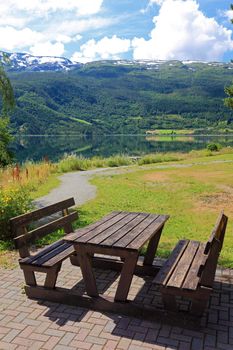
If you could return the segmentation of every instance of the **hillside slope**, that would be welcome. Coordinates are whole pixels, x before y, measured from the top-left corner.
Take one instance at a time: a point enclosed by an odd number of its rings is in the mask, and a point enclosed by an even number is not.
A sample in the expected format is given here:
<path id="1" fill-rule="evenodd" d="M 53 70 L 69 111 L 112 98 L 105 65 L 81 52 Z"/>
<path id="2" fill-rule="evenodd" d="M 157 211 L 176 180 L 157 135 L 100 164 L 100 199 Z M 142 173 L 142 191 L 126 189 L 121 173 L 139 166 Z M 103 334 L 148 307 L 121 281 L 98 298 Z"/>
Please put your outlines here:
<path id="1" fill-rule="evenodd" d="M 224 87 L 232 83 L 232 74 L 233 64 L 168 61 L 153 62 L 145 61 L 102 61 L 76 66 L 70 70 L 50 71 L 8 71 L 11 80 L 15 91 L 17 106 L 12 116 L 12 124 L 15 131 L 27 134 L 52 134 L 75 133 L 89 134 L 94 133 L 139 133 L 158 128 L 203 128 L 211 126 L 221 128 L 233 127 L 233 112 L 224 106 L 223 100 L 225 96 Z"/>

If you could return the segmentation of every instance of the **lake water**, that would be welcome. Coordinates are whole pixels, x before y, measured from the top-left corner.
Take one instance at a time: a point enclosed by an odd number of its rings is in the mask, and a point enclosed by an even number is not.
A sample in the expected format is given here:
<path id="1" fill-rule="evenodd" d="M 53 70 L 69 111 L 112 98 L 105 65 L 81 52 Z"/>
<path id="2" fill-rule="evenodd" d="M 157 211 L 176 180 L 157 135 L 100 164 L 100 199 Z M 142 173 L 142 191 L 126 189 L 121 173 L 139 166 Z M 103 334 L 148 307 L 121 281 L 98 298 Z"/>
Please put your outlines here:
<path id="1" fill-rule="evenodd" d="M 208 143 L 213 142 L 219 143 L 224 146 L 233 146 L 233 135 L 225 136 L 170 136 L 136 135 L 117 135 L 105 136 L 101 135 L 92 137 L 68 136 L 53 136 L 25 136 L 17 137 L 12 147 L 18 162 L 22 162 L 26 160 L 32 160 L 37 161 L 42 159 L 46 156 L 52 161 L 56 161 L 61 158 L 66 154 L 73 153 L 77 155 L 81 155 L 87 157 L 98 156 L 102 156 L 106 157 L 117 154 L 126 154 L 132 156 L 140 156 L 144 154 L 156 152 L 187 152 L 194 149 L 196 150 L 205 148 Z"/>

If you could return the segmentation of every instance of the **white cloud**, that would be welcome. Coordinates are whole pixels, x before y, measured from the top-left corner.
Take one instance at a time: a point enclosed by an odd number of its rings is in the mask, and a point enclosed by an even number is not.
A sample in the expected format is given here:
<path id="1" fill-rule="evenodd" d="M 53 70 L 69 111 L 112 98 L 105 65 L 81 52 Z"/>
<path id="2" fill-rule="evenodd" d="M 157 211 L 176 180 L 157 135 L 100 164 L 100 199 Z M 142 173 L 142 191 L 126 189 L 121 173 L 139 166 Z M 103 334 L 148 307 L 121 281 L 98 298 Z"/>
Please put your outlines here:
<path id="1" fill-rule="evenodd" d="M 94 30 L 102 28 L 111 25 L 113 22 L 113 20 L 108 18 L 96 17 L 92 17 L 90 18 L 84 19 L 70 20 L 66 20 L 59 23 L 59 27 L 57 24 L 49 26 L 46 31 L 48 32 L 48 35 L 54 35 L 54 33 L 60 33 L 71 36 L 76 36 L 81 33 L 91 30 Z"/>
<path id="2" fill-rule="evenodd" d="M 31 54 L 37 56 L 62 56 L 64 53 L 64 45 L 60 42 L 53 43 L 49 42 L 45 42 L 41 43 L 38 43 L 31 47 L 30 50 Z"/>
<path id="3" fill-rule="evenodd" d="M 225 18 L 226 16 L 229 20 L 233 19 L 233 10 L 229 10 L 224 12 Z"/>
<path id="4" fill-rule="evenodd" d="M 4 6 L 4 13 L 10 13 L 11 10 L 15 11 L 19 10 L 20 11 L 24 11 L 36 15 L 40 16 L 46 13 L 51 12 L 55 12 L 60 10 L 65 11 L 76 11 L 77 15 L 89 15 L 97 13 L 101 10 L 101 5 L 102 7 L 103 0 L 45 0 L 47 1 L 41 0 L 8 0 L 5 6 L 3 2 L 2 9 Z"/>
<path id="5" fill-rule="evenodd" d="M 37 32 L 32 30 L 29 28 L 25 28 L 21 30 L 17 30 L 12 27 L 8 26 L 6 27 L 0 27 L 0 45 L 1 49 L 5 50 L 9 50 L 12 51 L 16 49 L 21 49 L 25 47 L 25 46 L 32 45 L 36 42 L 40 41 L 43 39 L 43 35 Z"/>
<path id="6" fill-rule="evenodd" d="M 130 47 L 130 40 L 118 38 L 115 34 L 112 38 L 105 37 L 98 41 L 93 40 L 95 39 L 90 40 L 81 46 L 79 52 L 75 52 L 72 57 L 71 60 L 78 62 L 84 62 L 82 63 L 103 59 L 118 59 L 120 54 L 124 53 L 129 51 Z"/>
<path id="7" fill-rule="evenodd" d="M 183 59 L 206 60 L 211 61 L 216 60 L 220 60 L 225 52 L 233 48 L 233 43 L 231 39 L 231 30 L 228 30 L 217 22 L 214 18 L 208 18 L 199 10 L 199 6 L 195 0 L 152 0 L 150 1 L 161 5 L 158 16 L 153 19 L 155 26 L 150 35 L 151 37 L 148 41 L 143 38 L 134 38 L 132 44 L 134 51 L 133 55 L 135 59 Z"/>

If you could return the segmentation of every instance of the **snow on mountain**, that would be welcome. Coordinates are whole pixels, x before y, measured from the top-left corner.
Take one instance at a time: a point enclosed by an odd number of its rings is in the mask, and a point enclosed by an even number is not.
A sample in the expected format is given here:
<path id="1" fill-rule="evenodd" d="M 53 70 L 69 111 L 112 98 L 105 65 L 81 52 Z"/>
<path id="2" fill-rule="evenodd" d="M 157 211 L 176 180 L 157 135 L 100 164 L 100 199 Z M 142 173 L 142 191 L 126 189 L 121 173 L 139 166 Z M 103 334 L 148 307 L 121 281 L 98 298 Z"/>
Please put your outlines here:
<path id="1" fill-rule="evenodd" d="M 10 71 L 41 71 L 39 72 L 48 71 L 66 71 L 81 67 L 85 64 L 70 61 L 69 59 L 63 57 L 43 56 L 34 56 L 30 54 L 24 53 L 8 53 L 0 52 L 0 62 L 2 61 L 3 65 Z M 222 66 L 229 69 L 233 69 L 233 63 L 213 62 L 208 62 L 189 60 L 184 61 L 172 60 L 167 61 L 165 60 L 127 60 L 121 59 L 123 60 L 113 60 L 109 61 L 104 60 L 100 61 L 85 63 L 86 66 L 95 63 L 99 65 L 109 64 L 110 63 L 114 65 L 135 66 L 139 66 L 149 70 L 159 70 L 161 66 L 165 65 L 174 66 L 188 66 L 188 69 L 194 71 L 196 70 L 196 65 L 202 64 L 210 66 Z M 9 61 L 8 63 L 4 62 L 3 55 L 7 57 Z"/>
<path id="2" fill-rule="evenodd" d="M 0 61 L 2 61 L 3 65 L 7 66 L 7 69 L 11 71 L 52 71 L 69 70 L 81 66 L 81 63 L 75 63 L 66 58 L 61 57 L 43 56 L 35 56 L 25 53 L 6 53 L 0 52 Z M 4 62 L 3 55 L 7 57 L 8 62 Z"/>

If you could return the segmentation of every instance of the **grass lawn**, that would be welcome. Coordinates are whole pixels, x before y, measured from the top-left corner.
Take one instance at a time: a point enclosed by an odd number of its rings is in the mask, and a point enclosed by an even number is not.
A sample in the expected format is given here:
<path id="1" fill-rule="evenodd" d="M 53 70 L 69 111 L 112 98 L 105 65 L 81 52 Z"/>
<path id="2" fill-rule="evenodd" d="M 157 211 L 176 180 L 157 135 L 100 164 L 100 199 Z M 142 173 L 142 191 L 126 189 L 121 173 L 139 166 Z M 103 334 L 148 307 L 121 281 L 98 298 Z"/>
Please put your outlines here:
<path id="1" fill-rule="evenodd" d="M 233 242 L 232 238 L 233 198 L 233 154 L 232 149 L 225 149 L 223 154 L 220 153 L 213 155 L 205 151 L 194 151 L 187 155 L 177 156 L 172 158 L 169 154 L 162 157 L 155 155 L 156 159 L 149 155 L 148 159 L 140 160 L 142 165 L 135 165 L 125 169 L 125 174 L 97 176 L 91 180 L 98 190 L 96 198 L 79 208 L 80 217 L 76 227 L 82 227 L 100 218 L 104 215 L 114 210 L 136 211 L 169 214 L 170 218 L 166 224 L 161 239 L 158 252 L 160 256 L 167 257 L 179 239 L 187 238 L 205 241 L 209 235 L 221 210 L 224 210 L 229 219 L 226 236 L 219 263 L 224 266 L 233 268 Z M 18 257 L 17 251 L 11 251 L 12 242 L 0 242 L 0 266 L 13 267 Z M 54 173 L 47 177 L 47 181 L 40 184 L 37 192 L 32 192 L 33 198 L 40 197 L 59 184 L 59 180 Z M 62 235 L 59 231 L 40 241 L 39 246 L 44 245 L 56 240 Z M 159 161 L 160 159 L 166 162 L 145 165 L 145 162 Z"/>
<path id="2" fill-rule="evenodd" d="M 224 159 L 233 161 L 233 154 L 229 155 L 213 157 L 208 157 L 208 164 L 195 164 L 185 168 L 185 163 L 190 163 L 195 160 L 179 162 L 179 164 L 183 163 L 184 167 L 177 167 L 167 164 L 165 169 L 153 168 L 149 165 L 147 170 L 136 166 L 135 171 L 119 175 L 103 176 L 95 177 L 91 182 L 98 187 L 98 194 L 96 198 L 83 206 L 80 210 L 80 225 L 82 226 L 94 221 L 112 210 L 139 211 L 169 214 L 170 218 L 166 224 L 162 236 L 158 252 L 160 256 L 166 257 L 179 239 L 186 238 L 194 239 L 203 241 L 207 239 L 214 225 L 220 211 L 224 209 L 225 214 L 229 217 L 228 226 L 223 248 L 219 262 L 222 266 L 233 267 L 233 242 L 232 237 L 233 199 L 233 162 L 219 164 L 214 162 L 220 160 Z M 203 158 L 197 161 L 207 161 L 207 159 Z"/>

